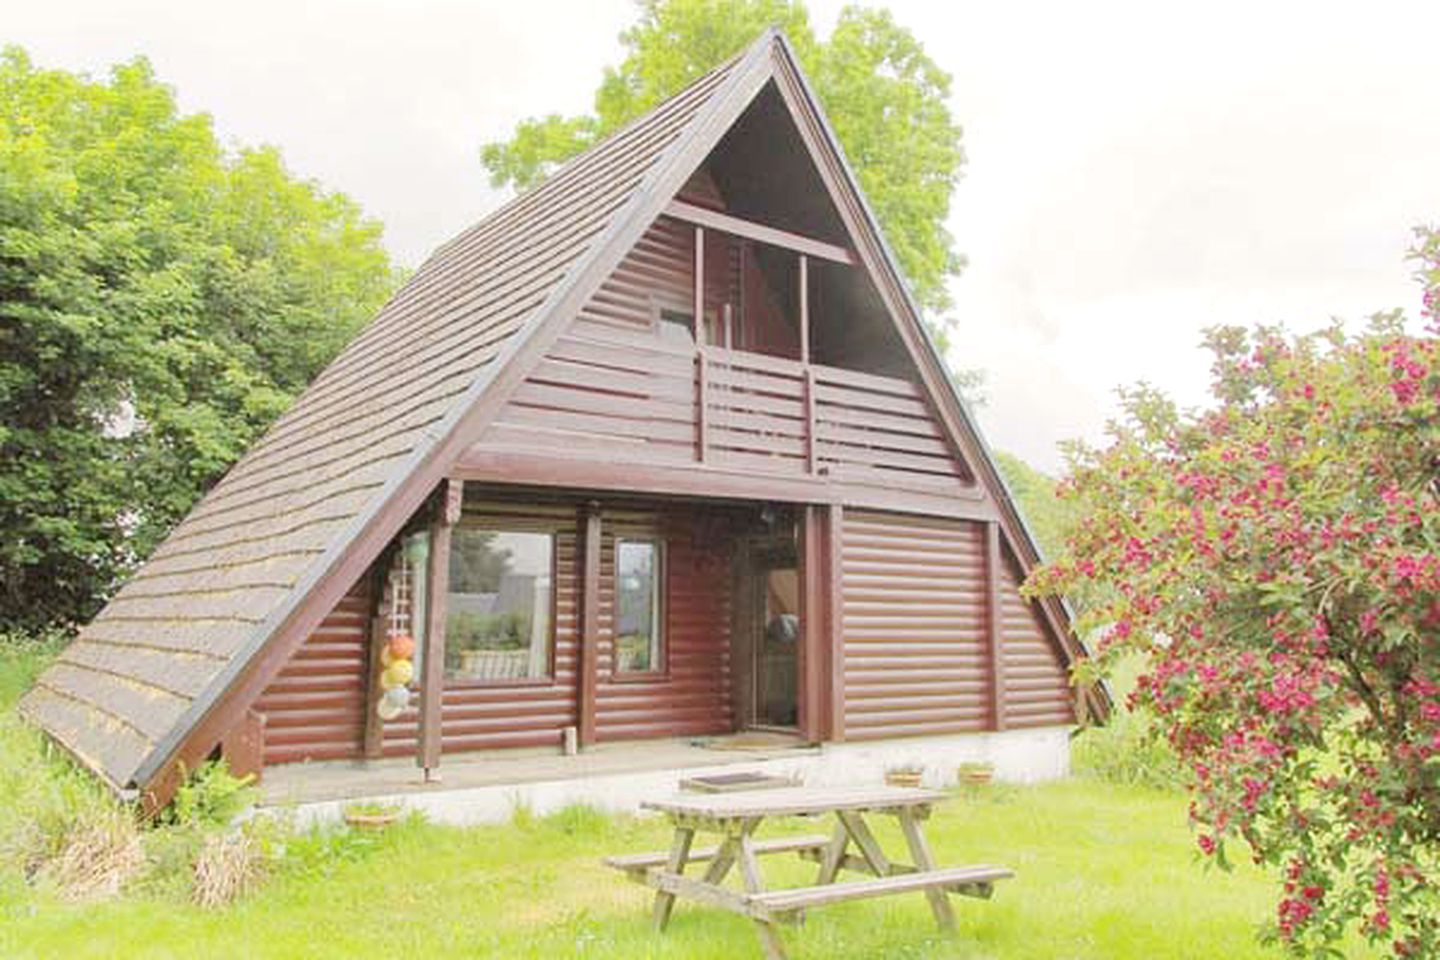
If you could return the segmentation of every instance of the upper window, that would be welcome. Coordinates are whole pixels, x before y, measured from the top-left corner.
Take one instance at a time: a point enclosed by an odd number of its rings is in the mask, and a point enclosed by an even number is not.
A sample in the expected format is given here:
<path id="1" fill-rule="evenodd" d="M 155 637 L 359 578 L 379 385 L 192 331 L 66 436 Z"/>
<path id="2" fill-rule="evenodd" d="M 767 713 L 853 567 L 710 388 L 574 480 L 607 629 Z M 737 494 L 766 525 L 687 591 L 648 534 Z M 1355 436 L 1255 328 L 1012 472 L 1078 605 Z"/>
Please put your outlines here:
<path id="1" fill-rule="evenodd" d="M 445 646 L 445 676 L 447 680 L 497 682 L 542 679 L 550 675 L 554 569 L 554 535 L 547 533 L 517 532 L 461 526 L 453 530 L 449 570 Z"/>
<path id="2" fill-rule="evenodd" d="M 667 344 L 690 347 L 695 343 L 693 313 L 670 308 L 661 308 L 658 313 L 656 329 L 660 339 Z"/>
<path id="3" fill-rule="evenodd" d="M 615 671 L 622 674 L 653 673 L 662 670 L 661 551 L 659 541 L 646 539 L 620 539 L 616 541 Z"/>

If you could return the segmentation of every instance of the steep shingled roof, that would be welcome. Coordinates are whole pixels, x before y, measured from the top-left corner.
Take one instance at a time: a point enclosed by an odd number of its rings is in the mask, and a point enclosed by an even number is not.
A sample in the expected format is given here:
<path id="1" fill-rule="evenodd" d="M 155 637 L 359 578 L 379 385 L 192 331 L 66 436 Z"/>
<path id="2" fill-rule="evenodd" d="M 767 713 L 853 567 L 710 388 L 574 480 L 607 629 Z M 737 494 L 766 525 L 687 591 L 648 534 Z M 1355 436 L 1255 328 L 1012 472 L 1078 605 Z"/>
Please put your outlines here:
<path id="1" fill-rule="evenodd" d="M 701 118 L 742 59 L 737 57 L 559 170 L 539 186 L 440 247 L 364 330 L 190 513 L 21 701 L 21 711 L 121 793 L 145 786 L 145 769 L 153 771 L 197 712 L 265 641 L 277 614 L 351 538 L 359 519 L 378 510 L 395 484 L 443 435 L 448 421 L 514 338 L 543 313 L 552 296 L 644 185 L 652 170 Z"/>

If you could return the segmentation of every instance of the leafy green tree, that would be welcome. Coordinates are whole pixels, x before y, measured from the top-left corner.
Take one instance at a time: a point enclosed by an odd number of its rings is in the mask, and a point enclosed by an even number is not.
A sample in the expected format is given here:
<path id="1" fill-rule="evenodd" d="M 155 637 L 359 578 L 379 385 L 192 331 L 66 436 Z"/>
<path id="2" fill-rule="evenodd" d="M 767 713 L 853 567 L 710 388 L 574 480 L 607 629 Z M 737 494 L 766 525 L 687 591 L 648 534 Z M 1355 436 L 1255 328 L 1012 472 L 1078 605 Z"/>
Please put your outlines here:
<path id="1" fill-rule="evenodd" d="M 995 451 L 996 461 L 1003 478 L 1024 518 L 1046 556 L 1053 558 L 1059 556 L 1076 520 L 1076 512 L 1072 505 L 1057 496 L 1058 481 L 1006 451 Z"/>
<path id="2" fill-rule="evenodd" d="M 618 67 L 607 68 L 595 96 L 593 113 L 572 118 L 554 114 L 522 122 L 508 141 L 485 145 L 481 157 L 495 186 L 531 187 L 561 163 L 688 84 L 748 44 L 769 25 L 781 26 L 796 50 L 920 303 L 933 312 L 950 306 L 944 282 L 964 265 L 945 226 L 951 197 L 965 160 L 960 131 L 947 106 L 951 79 L 925 53 L 920 42 L 885 11 L 847 5 L 828 40 L 815 38 L 804 3 L 792 0 L 641 0 L 639 20 L 620 35 L 627 56 Z"/>
<path id="3" fill-rule="evenodd" d="M 1341 957 L 1344 938 L 1357 934 L 1403 958 L 1440 956 L 1440 338 L 1440 238 L 1423 231 L 1416 249 L 1427 329 L 1413 334 L 1397 314 L 1380 315 L 1358 336 L 1335 327 L 1299 338 L 1274 329 L 1215 328 L 1207 341 L 1215 357 L 1211 407 L 1186 413 L 1148 387 L 1127 394 L 1108 449 L 1077 448 L 1067 489 L 1084 514 L 1069 540 L 1070 555 L 1037 572 L 1030 589 L 1063 592 L 1098 584 L 1106 601 L 1087 610 L 1086 625 L 1102 631 L 1101 664 L 1140 654 L 1147 666 L 1132 699 L 1155 715 L 1188 774 L 1200 850 L 1223 865 L 1235 843 L 1281 875 L 1273 935 L 1296 956 Z"/>
<path id="4" fill-rule="evenodd" d="M 36 66 L 16 47 L 0 55 L 0 577 L 0 622 L 13 626 L 83 620 L 382 303 L 397 282 L 375 222 L 365 219 L 353 200 L 290 175 L 274 149 L 222 150 L 208 116 L 180 114 L 172 90 L 158 81 L 143 58 L 114 68 L 107 82 Z"/>

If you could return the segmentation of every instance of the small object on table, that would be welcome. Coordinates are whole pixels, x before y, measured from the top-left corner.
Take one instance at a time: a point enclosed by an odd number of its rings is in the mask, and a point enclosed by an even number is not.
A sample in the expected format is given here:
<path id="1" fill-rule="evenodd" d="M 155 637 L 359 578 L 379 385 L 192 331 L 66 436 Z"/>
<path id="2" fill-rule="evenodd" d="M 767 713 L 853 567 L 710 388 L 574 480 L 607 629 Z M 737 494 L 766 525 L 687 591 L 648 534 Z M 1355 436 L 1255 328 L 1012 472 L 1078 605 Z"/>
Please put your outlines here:
<path id="1" fill-rule="evenodd" d="M 791 778 L 749 771 L 741 772 L 703 775 L 684 778 L 679 782 L 679 788 L 683 791 L 694 793 L 730 793 L 755 789 L 772 789 L 798 786 L 797 781 Z"/>

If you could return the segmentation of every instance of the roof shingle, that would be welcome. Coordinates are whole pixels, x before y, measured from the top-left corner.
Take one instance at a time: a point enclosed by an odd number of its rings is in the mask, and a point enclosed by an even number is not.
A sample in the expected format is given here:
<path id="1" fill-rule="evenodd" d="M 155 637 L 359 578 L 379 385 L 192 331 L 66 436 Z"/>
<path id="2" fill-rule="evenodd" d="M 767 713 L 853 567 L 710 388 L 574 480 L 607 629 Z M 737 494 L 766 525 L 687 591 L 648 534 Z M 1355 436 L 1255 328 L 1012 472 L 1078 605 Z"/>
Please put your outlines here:
<path id="1" fill-rule="evenodd" d="M 641 187 L 646 177 L 722 88 L 739 58 L 724 65 L 557 171 L 543 183 L 438 248 L 412 278 L 189 514 L 21 701 L 21 711 L 120 792 L 143 786 L 136 777 L 217 685 L 236 656 L 254 648 L 259 634 L 354 527 L 437 436 L 437 429 L 516 335 L 538 320 L 541 307 Z"/>

